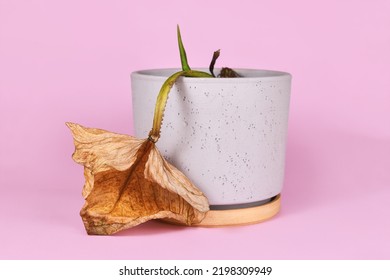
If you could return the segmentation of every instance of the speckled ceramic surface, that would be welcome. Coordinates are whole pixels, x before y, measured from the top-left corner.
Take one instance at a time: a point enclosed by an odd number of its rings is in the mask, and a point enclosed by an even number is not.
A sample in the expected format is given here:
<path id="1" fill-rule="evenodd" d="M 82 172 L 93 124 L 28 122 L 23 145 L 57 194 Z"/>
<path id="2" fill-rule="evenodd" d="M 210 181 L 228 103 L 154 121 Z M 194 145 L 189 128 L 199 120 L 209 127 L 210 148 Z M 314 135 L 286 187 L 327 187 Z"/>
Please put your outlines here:
<path id="1" fill-rule="evenodd" d="M 160 139 L 157 145 L 162 154 L 173 164 L 186 174 L 207 196 L 211 205 L 227 205 L 251 203 L 268 199 L 280 193 L 283 185 L 287 129 L 290 93 L 291 77 L 288 73 L 272 71 L 242 69 L 237 71 L 243 78 L 180 78 L 170 93 L 167 105 Z M 161 86 L 168 76 L 179 69 L 157 69 L 134 72 L 131 76 L 135 135 L 144 139 L 151 129 L 155 102 Z"/>

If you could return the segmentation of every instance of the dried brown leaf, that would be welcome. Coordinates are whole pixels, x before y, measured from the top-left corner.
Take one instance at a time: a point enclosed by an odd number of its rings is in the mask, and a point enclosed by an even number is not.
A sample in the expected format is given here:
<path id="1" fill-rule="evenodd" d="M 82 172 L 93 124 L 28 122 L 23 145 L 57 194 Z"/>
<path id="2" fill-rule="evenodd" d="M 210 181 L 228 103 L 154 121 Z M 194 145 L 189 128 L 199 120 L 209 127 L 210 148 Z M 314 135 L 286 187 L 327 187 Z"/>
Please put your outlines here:
<path id="1" fill-rule="evenodd" d="M 137 225 L 152 219 L 171 219 L 189 225 L 200 222 L 204 217 L 209 208 L 207 199 L 200 190 L 195 187 L 186 176 L 163 158 L 153 142 L 147 139 L 139 139 L 126 135 L 117 134 L 103 130 L 87 128 L 73 123 L 67 123 L 73 134 L 75 149 L 73 159 L 78 163 L 84 165 L 85 184 L 83 190 L 83 195 L 86 201 L 80 213 L 88 234 L 111 234 Z"/>

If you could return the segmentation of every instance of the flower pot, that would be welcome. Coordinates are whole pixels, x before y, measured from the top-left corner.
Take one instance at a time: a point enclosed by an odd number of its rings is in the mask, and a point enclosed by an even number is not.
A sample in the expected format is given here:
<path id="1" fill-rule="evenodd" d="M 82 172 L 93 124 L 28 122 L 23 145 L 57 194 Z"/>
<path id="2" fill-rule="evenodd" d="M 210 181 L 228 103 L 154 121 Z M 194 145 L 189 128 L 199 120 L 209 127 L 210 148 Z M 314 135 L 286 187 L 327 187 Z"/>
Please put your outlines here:
<path id="1" fill-rule="evenodd" d="M 189 177 L 192 181 L 208 198 L 213 214 L 225 213 L 223 224 L 236 224 L 257 222 L 276 214 L 280 206 L 280 196 L 283 185 L 288 117 L 291 81 L 291 75 L 287 73 L 267 70 L 242 69 L 236 71 L 243 77 L 237 78 L 180 78 L 171 90 L 166 109 L 160 138 L 157 145 L 164 157 Z M 133 72 L 131 76 L 135 137 L 146 138 L 152 126 L 154 108 L 157 96 L 162 85 L 167 77 L 180 69 L 157 69 Z M 219 224 L 215 219 L 204 225 Z"/>

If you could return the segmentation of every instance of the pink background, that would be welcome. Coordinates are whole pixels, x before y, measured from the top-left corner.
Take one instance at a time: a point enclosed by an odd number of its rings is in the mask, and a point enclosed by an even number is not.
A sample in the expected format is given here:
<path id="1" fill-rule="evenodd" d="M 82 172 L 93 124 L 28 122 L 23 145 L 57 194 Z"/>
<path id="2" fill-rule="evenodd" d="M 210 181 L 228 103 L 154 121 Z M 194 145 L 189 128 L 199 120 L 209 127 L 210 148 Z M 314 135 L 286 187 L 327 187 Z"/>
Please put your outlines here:
<path id="1" fill-rule="evenodd" d="M 5 259 L 358 259 L 390 259 L 390 1 L 382 1 L 184 1 L 10 1 L 0 0 L 0 258 Z M 186 228 L 151 222 L 112 237 L 86 236 L 79 214 L 82 203 L 83 170 L 70 159 L 74 149 L 71 136 L 63 122 L 70 121 L 123 133 L 132 134 L 132 120 L 130 74 L 133 70 L 180 66 L 175 30 L 177 22 L 181 25 L 190 65 L 207 67 L 213 51 L 221 47 L 222 51 L 218 66 L 276 69 L 292 73 L 293 79 L 285 185 L 281 213 L 270 221 L 252 226 L 223 228 Z"/>

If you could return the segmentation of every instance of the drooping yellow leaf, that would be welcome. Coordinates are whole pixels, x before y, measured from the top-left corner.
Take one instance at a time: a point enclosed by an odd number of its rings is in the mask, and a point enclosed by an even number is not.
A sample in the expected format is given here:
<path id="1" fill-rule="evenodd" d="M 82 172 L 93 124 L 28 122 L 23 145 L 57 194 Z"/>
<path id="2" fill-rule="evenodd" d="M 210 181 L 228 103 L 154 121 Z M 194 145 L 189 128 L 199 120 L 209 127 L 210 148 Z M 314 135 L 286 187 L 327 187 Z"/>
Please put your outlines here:
<path id="1" fill-rule="evenodd" d="M 126 135 L 117 134 L 103 130 L 87 128 L 73 123 L 67 123 L 73 134 L 75 149 L 73 159 L 84 166 L 85 184 L 83 190 L 83 195 L 85 199 L 85 203 L 80 213 L 88 234 L 111 234 L 137 225 L 152 219 L 160 219 L 165 218 L 189 225 L 200 222 L 204 217 L 209 208 L 207 199 L 201 191 L 195 187 L 185 175 L 164 159 L 151 139 L 139 139 Z"/>

